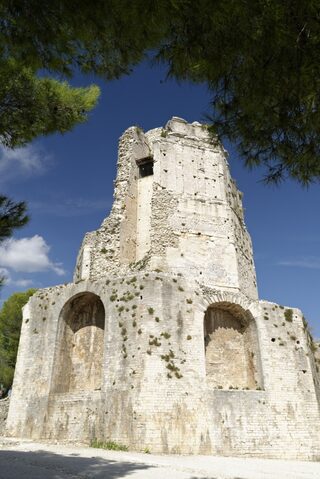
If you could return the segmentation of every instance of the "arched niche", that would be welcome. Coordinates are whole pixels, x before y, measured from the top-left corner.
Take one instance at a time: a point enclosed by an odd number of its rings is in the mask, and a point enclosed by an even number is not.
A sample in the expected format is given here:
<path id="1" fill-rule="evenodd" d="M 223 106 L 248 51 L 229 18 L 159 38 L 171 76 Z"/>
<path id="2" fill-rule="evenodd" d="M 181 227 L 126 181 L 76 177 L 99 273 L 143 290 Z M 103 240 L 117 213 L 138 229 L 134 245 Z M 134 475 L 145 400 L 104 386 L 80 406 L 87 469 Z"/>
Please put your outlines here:
<path id="1" fill-rule="evenodd" d="M 262 389 L 262 379 L 259 346 L 256 325 L 254 319 L 250 313 L 246 311 L 239 305 L 225 302 L 211 304 L 205 312 L 204 323 L 204 338 L 207 384 L 213 389 Z"/>
<path id="2" fill-rule="evenodd" d="M 59 328 L 56 347 L 54 366 L 54 372 L 52 392 L 61 393 L 82 391 L 97 390 L 101 388 L 102 378 L 103 352 L 104 338 L 105 312 L 103 304 L 100 297 L 90 292 L 85 292 L 74 296 L 65 304 L 61 311 L 59 318 Z"/>

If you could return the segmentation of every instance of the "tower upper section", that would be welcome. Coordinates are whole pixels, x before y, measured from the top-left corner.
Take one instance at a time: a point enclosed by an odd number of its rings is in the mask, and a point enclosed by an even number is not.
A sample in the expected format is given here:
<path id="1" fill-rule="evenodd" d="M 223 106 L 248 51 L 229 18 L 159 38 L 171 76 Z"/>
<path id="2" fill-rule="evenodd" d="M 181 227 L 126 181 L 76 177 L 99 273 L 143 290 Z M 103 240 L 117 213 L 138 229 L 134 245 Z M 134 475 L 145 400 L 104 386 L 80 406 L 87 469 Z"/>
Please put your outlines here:
<path id="1" fill-rule="evenodd" d="M 137 127 L 130 127 L 120 139 L 117 177 L 115 182 L 114 203 L 110 214 L 98 230 L 86 235 L 79 254 L 75 274 L 75 281 L 87 278 L 92 279 L 125 274 L 131 271 L 154 270 L 179 274 L 216 289 L 240 291 L 254 300 L 257 296 L 256 280 L 251 241 L 244 223 L 241 194 L 231 178 L 225 152 L 221 144 L 209 134 L 206 127 L 197 122 L 190 124 L 179 118 L 173 117 L 164 128 L 158 128 L 145 133 Z"/>

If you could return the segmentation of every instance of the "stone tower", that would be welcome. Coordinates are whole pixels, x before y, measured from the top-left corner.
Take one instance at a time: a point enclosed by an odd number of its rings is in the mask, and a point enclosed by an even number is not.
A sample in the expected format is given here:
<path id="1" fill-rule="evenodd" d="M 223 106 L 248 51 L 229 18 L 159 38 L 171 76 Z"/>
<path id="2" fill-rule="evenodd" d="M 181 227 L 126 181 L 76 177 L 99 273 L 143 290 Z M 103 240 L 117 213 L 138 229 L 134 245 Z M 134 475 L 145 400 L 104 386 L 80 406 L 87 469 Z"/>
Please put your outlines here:
<path id="1" fill-rule="evenodd" d="M 24 318 L 7 428 L 8 435 L 82 441 L 95 439 L 117 441 L 137 450 L 149 449 L 154 452 L 196 453 L 313 459 L 320 456 L 318 346 L 312 340 L 300 311 L 258 300 L 251 242 L 244 223 L 241 195 L 230 176 L 225 152 L 220 143 L 209 135 L 205 126 L 173 117 L 166 126 L 145 133 L 136 127 L 130 128 L 121 137 L 113 208 L 99 229 L 86 235 L 79 253 L 73 283 L 39 291 L 30 300 L 24 311 Z"/>
<path id="2" fill-rule="evenodd" d="M 206 286 L 232 292 L 241 292 L 253 299 L 257 299 L 257 292 L 251 242 L 244 223 L 241 195 L 230 175 L 225 152 L 218 142 L 214 143 L 208 133 L 206 127 L 196 122 L 190 125 L 178 118 L 174 118 L 163 128 L 158 128 L 145 134 L 136 127 L 130 128 L 123 136 L 120 143 L 117 179 L 115 183 L 115 201 L 110 215 L 103 223 L 100 229 L 86 235 L 79 257 L 74 280 L 85 279 L 97 279 L 105 276 L 106 270 L 117 275 L 134 271 L 159 269 L 163 272 L 181 274 Z"/>

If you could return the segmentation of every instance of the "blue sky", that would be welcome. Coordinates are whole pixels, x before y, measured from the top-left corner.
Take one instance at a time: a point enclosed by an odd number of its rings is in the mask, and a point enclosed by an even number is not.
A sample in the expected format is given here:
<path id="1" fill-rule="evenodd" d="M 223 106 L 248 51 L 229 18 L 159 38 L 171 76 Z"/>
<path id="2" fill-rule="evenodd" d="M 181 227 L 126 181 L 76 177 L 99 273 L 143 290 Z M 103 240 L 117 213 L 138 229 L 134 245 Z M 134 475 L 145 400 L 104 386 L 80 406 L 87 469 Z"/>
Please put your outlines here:
<path id="1" fill-rule="evenodd" d="M 9 243 L 0 247 L 0 265 L 9 278 L 7 284 L 0 292 L 2 302 L 15 291 L 24 290 L 28 287 L 42 287 L 71 281 L 78 250 L 85 232 L 96 229 L 107 215 L 112 204 L 113 182 L 115 178 L 118 140 L 123 131 L 130 126 L 137 125 L 146 130 L 163 125 L 173 116 L 178 116 L 190 121 L 203 121 L 208 110 L 210 97 L 205 86 L 177 83 L 167 79 L 164 69 L 143 64 L 130 76 L 107 84 L 89 77 L 76 79 L 73 83 L 80 86 L 94 82 L 99 84 L 102 90 L 99 106 L 91 113 L 89 121 L 65 135 L 56 135 L 38 140 L 22 150 L 9 152 L 2 149 L 0 153 L 0 191 L 16 200 L 28 201 L 31 222 L 17 233 Z M 308 320 L 316 337 L 320 337 L 320 297 L 319 293 L 320 261 L 320 226 L 318 209 L 320 205 L 320 187 L 317 183 L 306 190 L 290 180 L 278 187 L 265 186 L 260 180 L 264 172 L 260 170 L 249 171 L 244 168 L 232 145 L 225 143 L 230 155 L 229 161 L 232 174 L 244 196 L 245 220 L 253 242 L 260 298 L 301 309 Z"/>

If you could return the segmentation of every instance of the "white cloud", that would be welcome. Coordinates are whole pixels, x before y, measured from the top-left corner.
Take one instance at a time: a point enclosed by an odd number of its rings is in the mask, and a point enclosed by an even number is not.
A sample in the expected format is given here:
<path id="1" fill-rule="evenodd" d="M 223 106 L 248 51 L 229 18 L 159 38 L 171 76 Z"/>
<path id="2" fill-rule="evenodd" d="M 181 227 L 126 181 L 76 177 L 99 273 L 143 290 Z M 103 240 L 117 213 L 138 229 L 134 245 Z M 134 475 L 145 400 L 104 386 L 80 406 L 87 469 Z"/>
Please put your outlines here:
<path id="1" fill-rule="evenodd" d="M 11 283 L 19 287 L 26 288 L 30 287 L 35 284 L 34 283 L 33 280 L 29 279 L 20 279 L 16 280 L 12 280 Z"/>
<path id="2" fill-rule="evenodd" d="M 20 288 L 25 288 L 30 287 L 34 285 L 34 281 L 31 279 L 22 279 L 24 278 L 17 279 L 13 279 L 8 269 L 0 267 L 0 278 L 3 278 L 4 282 L 5 287 L 6 286 L 10 285 L 11 286 L 17 286 Z"/>
<path id="3" fill-rule="evenodd" d="M 52 159 L 48 154 L 33 145 L 29 145 L 25 147 L 14 149 L 10 149 L 0 145 L 0 173 L 1 183 L 7 182 L 12 179 L 23 177 L 23 178 L 37 176 L 43 174 L 48 168 Z"/>
<path id="4" fill-rule="evenodd" d="M 292 267 L 296 267 L 310 269 L 320 269 L 320 258 L 312 257 L 307 257 L 309 258 L 305 258 L 294 260 L 286 260 L 278 262 L 278 265 L 283 266 Z"/>
<path id="5" fill-rule="evenodd" d="M 69 198 L 63 199 L 53 198 L 49 201 L 33 201 L 29 202 L 30 211 L 34 210 L 42 214 L 59 216 L 60 217 L 70 217 L 86 215 L 96 211 L 102 211 L 106 213 L 110 210 L 110 201 L 101 199 L 92 200 L 80 198 Z"/>
<path id="6" fill-rule="evenodd" d="M 0 267 L 4 268 L 8 268 L 18 272 L 34 273 L 52 270 L 58 275 L 64 275 L 65 272 L 59 263 L 55 263 L 50 260 L 48 255 L 50 248 L 42 237 L 38 235 L 29 238 L 15 239 L 11 238 L 0 244 Z"/>
<path id="7" fill-rule="evenodd" d="M 10 280 L 10 276 L 9 272 L 6 268 L 0 267 L 0 278 L 4 278 L 4 279 L 7 284 Z"/>

